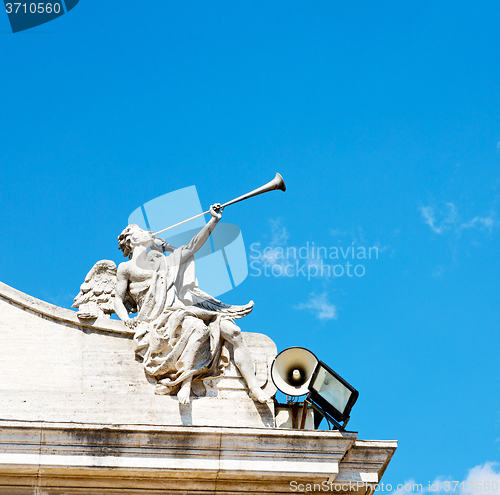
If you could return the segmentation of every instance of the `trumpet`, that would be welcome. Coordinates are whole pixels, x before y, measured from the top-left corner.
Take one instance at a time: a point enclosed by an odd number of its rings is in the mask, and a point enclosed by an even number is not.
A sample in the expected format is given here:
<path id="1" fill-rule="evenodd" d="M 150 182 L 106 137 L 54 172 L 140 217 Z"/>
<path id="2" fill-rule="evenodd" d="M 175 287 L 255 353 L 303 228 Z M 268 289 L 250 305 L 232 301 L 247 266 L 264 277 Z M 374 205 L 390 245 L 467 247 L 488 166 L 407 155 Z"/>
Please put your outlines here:
<path id="1" fill-rule="evenodd" d="M 273 180 L 262 186 L 252 191 L 234 199 L 222 205 L 219 211 L 221 211 L 228 206 L 242 201 L 250 198 L 273 190 L 277 190 L 286 191 L 286 187 L 283 179 L 281 175 L 277 173 Z M 152 235 L 155 236 L 166 231 L 174 228 L 211 212 L 208 210 L 204 212 L 180 222 L 159 231 Z"/>

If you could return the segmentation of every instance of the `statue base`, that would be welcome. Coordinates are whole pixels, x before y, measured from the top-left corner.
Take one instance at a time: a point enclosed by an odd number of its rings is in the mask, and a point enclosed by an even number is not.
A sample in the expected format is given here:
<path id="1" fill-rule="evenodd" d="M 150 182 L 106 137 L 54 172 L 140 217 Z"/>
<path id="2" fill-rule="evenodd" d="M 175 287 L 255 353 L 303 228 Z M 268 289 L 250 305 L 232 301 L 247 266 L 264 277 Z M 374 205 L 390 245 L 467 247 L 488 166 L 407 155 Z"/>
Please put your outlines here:
<path id="1" fill-rule="evenodd" d="M 147 381 L 142 364 L 136 360 L 131 332 L 121 321 L 102 318 L 90 322 L 78 319 L 76 312 L 35 299 L 0 283 L 0 374 L 0 404 L 3 419 L 31 421 L 119 424 L 254 427 L 275 427 L 274 403 L 261 404 L 250 398 L 246 384 L 231 360 L 222 375 L 194 381 L 191 402 L 185 405 L 178 403 L 176 396 L 155 395 L 155 385 Z M 269 377 L 270 366 L 276 354 L 276 345 L 266 335 L 244 332 L 243 336 L 253 358 L 259 384 L 271 397 L 277 391 Z M 233 347 L 225 343 L 231 356 Z"/>

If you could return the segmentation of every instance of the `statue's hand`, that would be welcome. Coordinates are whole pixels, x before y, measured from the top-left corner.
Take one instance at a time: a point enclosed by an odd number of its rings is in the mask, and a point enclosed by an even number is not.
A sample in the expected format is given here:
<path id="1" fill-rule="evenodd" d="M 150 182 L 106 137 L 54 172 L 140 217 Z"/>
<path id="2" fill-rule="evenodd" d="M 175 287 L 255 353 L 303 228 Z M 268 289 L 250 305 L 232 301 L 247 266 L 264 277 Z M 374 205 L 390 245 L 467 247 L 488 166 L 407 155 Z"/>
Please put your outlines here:
<path id="1" fill-rule="evenodd" d="M 153 244 L 151 245 L 151 249 L 162 253 L 167 252 L 173 252 L 175 249 L 175 247 L 171 245 L 163 239 L 161 238 L 154 238 Z"/>
<path id="2" fill-rule="evenodd" d="M 210 212 L 213 218 L 214 218 L 218 221 L 220 220 L 222 215 L 221 214 L 223 210 L 223 208 L 221 204 L 220 203 L 216 203 L 210 207 Z"/>

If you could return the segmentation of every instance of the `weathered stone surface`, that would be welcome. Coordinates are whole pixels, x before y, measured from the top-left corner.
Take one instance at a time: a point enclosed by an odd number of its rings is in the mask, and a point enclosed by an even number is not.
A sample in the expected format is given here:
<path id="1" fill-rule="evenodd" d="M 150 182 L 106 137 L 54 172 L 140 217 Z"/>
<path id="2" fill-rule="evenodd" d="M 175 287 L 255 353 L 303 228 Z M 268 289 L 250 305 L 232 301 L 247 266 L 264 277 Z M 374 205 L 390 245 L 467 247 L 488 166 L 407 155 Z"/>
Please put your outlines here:
<path id="1" fill-rule="evenodd" d="M 287 405 L 279 404 L 275 404 L 275 422 L 277 428 L 293 428 L 293 416 L 291 407 Z M 312 408 L 309 407 L 306 413 L 306 419 L 304 429 L 314 430 L 314 414 Z M 301 421 L 303 412 L 303 406 L 298 406 L 296 416 L 297 425 L 299 425 Z"/>
<path id="2" fill-rule="evenodd" d="M 356 432 L 317 431 L 239 428 L 123 426 L 77 424 L 60 424 L 0 421 L 0 493 L 95 494 L 127 493 L 290 493 L 293 482 L 300 484 L 315 483 L 325 486 L 329 479 L 334 483 L 331 491 L 365 494 L 373 490 L 396 448 L 396 442 L 374 442 L 358 441 Z"/>
<path id="3" fill-rule="evenodd" d="M 118 320 L 102 319 L 80 321 L 74 312 L 38 300 L 0 283 L 0 466 L 0 494 L 43 495 L 223 494 L 256 493 L 276 494 L 304 491 L 325 491 L 355 495 L 372 495 L 397 446 L 395 441 L 359 441 L 355 432 L 323 431 L 290 429 L 289 410 L 278 407 L 276 421 L 274 404 L 261 404 L 249 398 L 245 383 L 232 363 L 221 378 L 199 380 L 195 391 L 207 394 L 193 399 L 189 404 L 180 405 L 175 397 L 156 395 L 146 378 L 141 364 L 133 359 L 134 349 L 131 332 Z M 276 390 L 269 378 L 270 364 L 277 353 L 272 339 L 260 334 L 243 333 L 256 367 L 257 380 L 271 396 Z M 312 416 L 308 415 L 306 426 L 312 427 Z"/>
<path id="4" fill-rule="evenodd" d="M 74 312 L 31 298 L 1 283 L 0 288 L 0 406 L 3 418 L 30 421 L 83 422 L 120 424 L 235 426 L 274 427 L 274 403 L 259 404 L 250 398 L 245 384 L 234 367 L 229 367 L 228 374 L 210 384 L 205 397 L 193 398 L 190 404 L 180 405 L 175 397 L 154 394 L 154 388 L 148 383 L 142 365 L 134 358 L 134 348 L 130 333 L 122 322 L 101 318 L 92 323 L 79 321 Z M 276 348 L 272 340 L 262 334 L 242 333 L 255 363 L 260 383 L 271 396 L 276 391 L 269 377 L 270 364 L 276 354 Z M 199 391 L 205 393 L 205 388 L 200 383 Z M 227 393 L 234 387 L 236 394 Z"/>

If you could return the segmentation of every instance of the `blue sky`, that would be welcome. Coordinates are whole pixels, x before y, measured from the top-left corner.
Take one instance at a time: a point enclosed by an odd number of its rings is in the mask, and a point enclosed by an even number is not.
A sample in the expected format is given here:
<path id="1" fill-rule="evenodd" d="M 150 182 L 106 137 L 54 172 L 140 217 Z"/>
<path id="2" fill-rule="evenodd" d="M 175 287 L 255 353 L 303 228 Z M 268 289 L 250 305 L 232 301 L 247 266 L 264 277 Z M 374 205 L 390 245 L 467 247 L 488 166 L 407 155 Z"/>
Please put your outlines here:
<path id="1" fill-rule="evenodd" d="M 203 207 L 238 196 L 282 174 L 289 190 L 270 193 L 226 209 L 222 221 L 239 225 L 249 254 L 252 243 L 278 248 L 307 246 L 379 248 L 379 258 L 363 260 L 364 276 L 251 276 L 222 299 L 240 305 L 253 298 L 255 311 L 241 323 L 243 330 L 267 333 L 280 349 L 299 344 L 313 351 L 361 392 L 349 425 L 362 439 L 398 439 L 400 446 L 383 480 L 396 485 L 410 479 L 425 484 L 440 477 L 463 481 L 476 473 L 498 478 L 500 455 L 499 343 L 500 300 L 499 279 L 500 118 L 499 3 L 494 1 L 346 2 L 331 1 L 209 2 L 155 0 L 144 6 L 128 1 L 106 3 L 82 0 L 73 11 L 45 25 L 12 35 L 6 15 L 0 15 L 1 106 L 0 139 L 0 207 L 3 215 L 0 280 L 26 293 L 68 308 L 89 268 L 100 259 L 122 260 L 115 241 L 133 210 L 154 197 L 195 184 Z M 286 260 L 270 256 L 269 263 L 286 264 Z"/>

